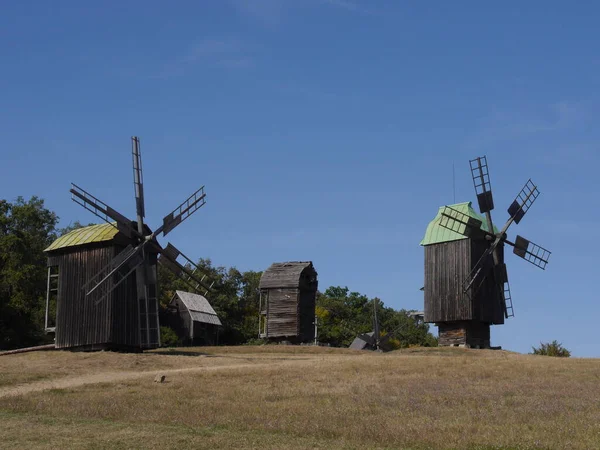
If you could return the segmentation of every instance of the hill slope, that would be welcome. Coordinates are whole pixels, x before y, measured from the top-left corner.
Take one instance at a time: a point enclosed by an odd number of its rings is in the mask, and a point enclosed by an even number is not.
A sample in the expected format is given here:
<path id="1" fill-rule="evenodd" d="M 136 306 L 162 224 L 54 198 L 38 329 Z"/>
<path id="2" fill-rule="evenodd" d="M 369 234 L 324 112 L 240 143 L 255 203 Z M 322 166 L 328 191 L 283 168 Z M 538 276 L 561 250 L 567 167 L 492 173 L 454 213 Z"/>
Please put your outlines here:
<path id="1" fill-rule="evenodd" d="M 558 359 L 492 351 L 456 349 L 419 349 L 380 354 L 338 349 L 275 346 L 261 347 L 246 346 L 153 351 L 142 354 L 43 352 L 0 357 L 0 446 L 13 447 L 208 448 L 254 447 L 276 448 L 600 448 L 600 359 Z M 152 382 L 158 372 L 167 375 L 165 384 Z"/>

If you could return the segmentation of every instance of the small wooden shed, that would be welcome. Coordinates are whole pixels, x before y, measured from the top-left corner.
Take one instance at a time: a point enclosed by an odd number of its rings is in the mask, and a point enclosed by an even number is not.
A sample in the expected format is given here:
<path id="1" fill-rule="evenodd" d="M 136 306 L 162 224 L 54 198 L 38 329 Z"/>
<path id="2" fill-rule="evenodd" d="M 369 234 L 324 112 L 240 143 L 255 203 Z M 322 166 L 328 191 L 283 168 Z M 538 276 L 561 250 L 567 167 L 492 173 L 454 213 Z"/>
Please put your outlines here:
<path id="1" fill-rule="evenodd" d="M 183 340 L 185 344 L 196 345 L 214 345 L 218 344 L 218 336 L 219 328 L 222 324 L 217 314 L 206 298 L 201 295 L 177 290 L 168 306 L 168 310 L 169 324 Z"/>
<path id="2" fill-rule="evenodd" d="M 129 274 L 125 280 L 99 302 L 96 295 L 86 296 L 85 285 L 104 268 L 128 245 L 135 243 L 110 224 L 100 224 L 77 229 L 58 238 L 46 249 L 48 270 L 46 313 L 46 332 L 55 332 L 55 346 L 62 349 L 73 348 L 85 350 L 118 349 L 138 351 L 160 346 L 158 316 L 158 304 L 155 296 L 147 310 L 141 311 L 137 298 L 136 275 L 135 271 Z M 153 281 L 152 286 L 156 289 L 156 268 L 157 254 L 151 252 L 148 278 Z M 152 338 L 149 343 L 143 342 L 141 334 L 142 324 L 144 329 L 149 324 Z M 106 290 L 111 290 L 113 285 L 110 279 Z"/>
<path id="3" fill-rule="evenodd" d="M 260 280 L 259 337 L 278 340 L 288 340 L 292 342 L 307 342 L 314 339 L 314 328 L 316 297 L 318 286 L 317 273 L 311 261 L 306 262 L 292 262 L 274 263 L 264 272 Z"/>

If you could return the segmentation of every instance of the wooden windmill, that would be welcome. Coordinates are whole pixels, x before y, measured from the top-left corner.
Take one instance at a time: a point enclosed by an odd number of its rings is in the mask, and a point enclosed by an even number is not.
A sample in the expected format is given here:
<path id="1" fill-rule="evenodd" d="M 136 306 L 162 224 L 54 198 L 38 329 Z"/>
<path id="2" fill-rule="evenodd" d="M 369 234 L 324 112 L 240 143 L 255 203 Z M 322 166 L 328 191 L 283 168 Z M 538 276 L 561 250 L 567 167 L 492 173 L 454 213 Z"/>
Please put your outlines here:
<path id="1" fill-rule="evenodd" d="M 441 207 L 435 219 L 429 224 L 425 237 L 421 243 L 425 248 L 424 321 L 438 324 L 440 345 L 458 345 L 471 347 L 486 348 L 490 346 L 490 325 L 503 324 L 505 319 L 514 315 L 504 255 L 504 244 L 512 245 L 514 254 L 542 269 L 546 267 L 551 252 L 520 236 L 513 243 L 507 239 L 507 231 L 513 223 L 519 223 L 539 195 L 538 187 L 529 179 L 508 209 L 509 218 L 500 231 L 494 226 L 491 215 L 494 205 L 486 156 L 470 160 L 470 167 L 480 212 L 486 216 L 481 216 L 474 211 L 470 202 Z"/>
<path id="2" fill-rule="evenodd" d="M 194 263 L 171 244 L 163 248 L 155 238 L 161 233 L 165 236 L 205 204 L 204 186 L 196 191 L 163 219 L 163 224 L 153 231 L 144 223 L 145 211 L 140 142 L 137 137 L 132 137 L 133 173 L 137 216 L 135 221 L 129 219 L 75 184 L 70 189 L 74 201 L 104 220 L 108 224 L 82 228 L 61 237 L 48 248 L 48 292 L 46 320 L 48 329 L 48 312 L 53 294 L 56 314 L 54 324 L 55 340 L 57 348 L 118 348 L 139 350 L 159 347 L 160 343 L 158 309 L 157 262 L 171 270 L 195 290 L 207 291 L 211 288 Z"/>

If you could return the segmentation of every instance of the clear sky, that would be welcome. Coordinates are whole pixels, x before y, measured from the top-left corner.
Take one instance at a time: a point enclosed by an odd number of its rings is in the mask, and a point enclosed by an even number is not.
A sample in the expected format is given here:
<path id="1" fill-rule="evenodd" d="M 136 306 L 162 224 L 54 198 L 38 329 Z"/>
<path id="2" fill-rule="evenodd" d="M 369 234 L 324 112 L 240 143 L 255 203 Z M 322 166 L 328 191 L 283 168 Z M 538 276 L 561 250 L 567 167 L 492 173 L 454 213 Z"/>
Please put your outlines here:
<path id="1" fill-rule="evenodd" d="M 597 267 L 599 248 L 596 228 L 600 222 L 598 169 L 600 132 L 596 123 L 600 109 L 600 4 L 590 1 L 424 2 L 329 0 L 100 1 L 1 1 L 0 21 L 0 198 L 41 196 L 66 226 L 72 221 L 92 222 L 95 217 L 70 200 L 69 187 L 73 181 L 129 217 L 135 216 L 129 136 L 141 137 L 148 222 L 152 227 L 199 186 L 206 184 L 207 204 L 167 238 L 192 258 L 210 257 L 215 264 L 262 271 L 274 261 L 313 260 L 322 289 L 337 284 L 382 300 L 393 308 L 422 309 L 423 249 L 419 243 L 440 205 L 475 199 L 467 160 L 487 154 L 496 206 L 492 217 L 501 225 L 507 218 L 506 208 L 530 176 L 542 194 L 521 223 L 508 230 L 511 239 L 518 233 L 554 252 L 544 272 L 508 252 L 507 259 L 516 316 L 492 330 L 492 344 L 526 353 L 541 341 L 558 339 L 577 356 L 600 356 L 597 327 L 600 314 Z"/>

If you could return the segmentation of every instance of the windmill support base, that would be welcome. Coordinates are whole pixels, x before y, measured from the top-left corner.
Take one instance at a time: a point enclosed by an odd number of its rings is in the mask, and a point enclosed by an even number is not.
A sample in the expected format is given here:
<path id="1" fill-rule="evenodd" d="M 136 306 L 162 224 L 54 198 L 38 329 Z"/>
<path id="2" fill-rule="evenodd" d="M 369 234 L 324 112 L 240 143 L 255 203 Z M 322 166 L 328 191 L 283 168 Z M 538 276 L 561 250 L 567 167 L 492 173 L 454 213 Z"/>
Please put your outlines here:
<path id="1" fill-rule="evenodd" d="M 462 321 L 458 322 L 442 322 L 436 323 L 439 330 L 439 335 L 438 346 L 452 346 L 472 348 L 490 348 L 490 324 L 476 321 Z"/>

